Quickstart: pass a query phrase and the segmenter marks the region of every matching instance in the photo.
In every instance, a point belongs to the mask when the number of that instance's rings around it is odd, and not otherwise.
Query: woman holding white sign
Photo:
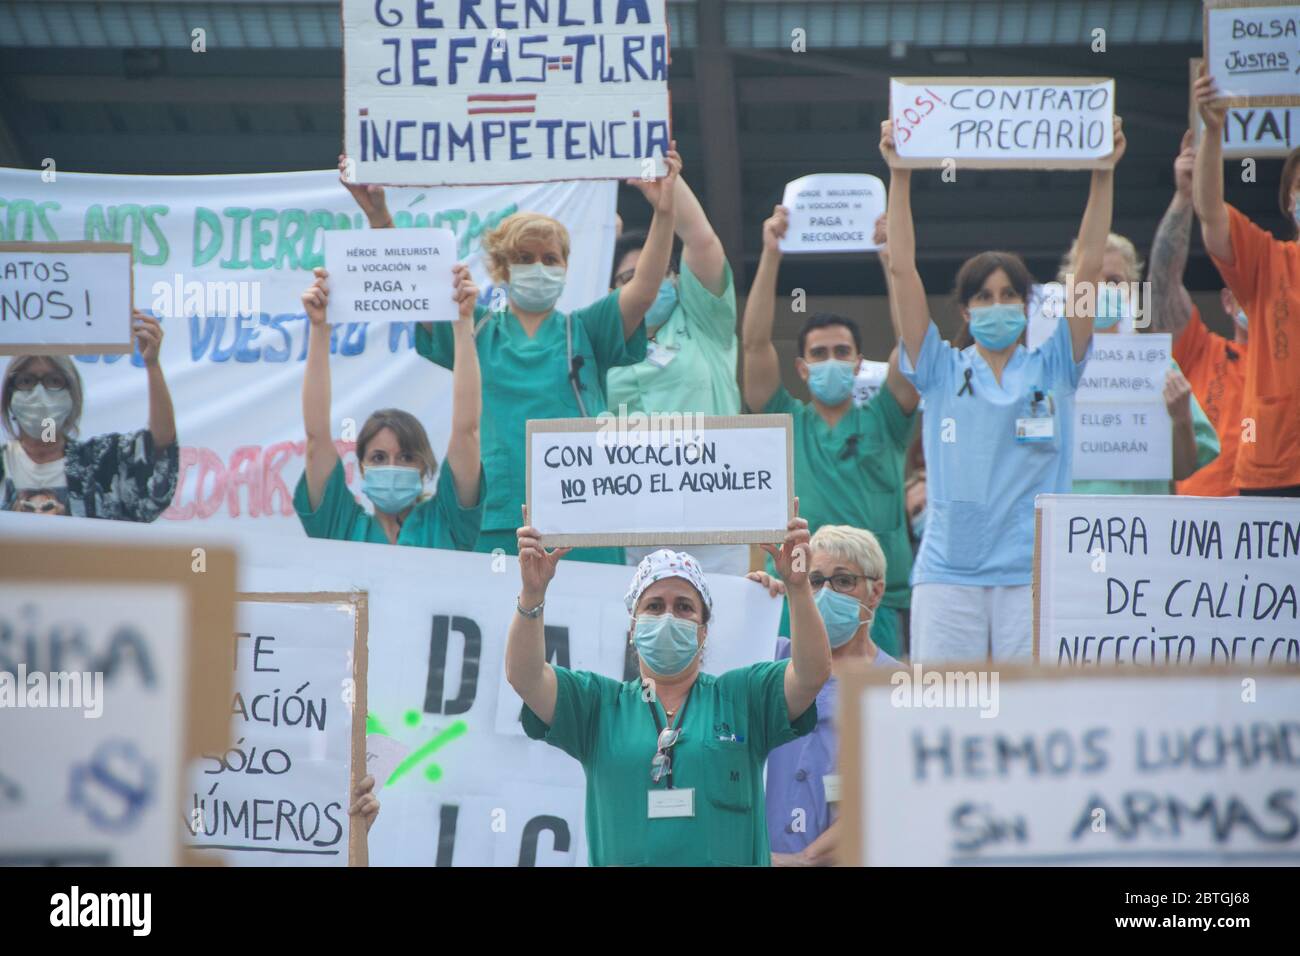
[[[892,169],[887,215],[892,286],[903,343],[900,364],[904,375],[918,388],[926,407],[923,436],[927,474],[927,521],[912,576],[912,659],[922,661],[1026,658],[1032,654],[1031,597],[1035,495],[1070,491],[1074,393],[1092,347],[1092,310],[1077,309],[1040,348],[1028,350],[1022,344],[1032,277],[1018,254],[987,251],[965,262],[957,276],[957,300],[975,343],[961,351],[944,342],[929,315],[926,294],[916,264],[916,241],[910,201],[910,170],[900,166],[890,121],[882,124],[881,153]],[[1103,168],[1093,170],[1089,199],[1081,224],[1076,284],[1099,281],[1112,217],[1114,168],[1125,149],[1119,118],[1114,119],[1114,149]]]
[[[82,413],[84,388],[72,358],[64,355],[25,355],[14,357],[6,367],[0,394],[0,418],[10,438],[0,455],[0,510],[144,522],[152,522],[171,505],[178,479],[179,452],[173,406],[160,363],[162,325],[153,317],[136,309],[132,317],[137,348],[147,376],[149,403],[148,428],[133,432],[100,434],[83,440],[75,438]]]
[[[309,537],[471,551],[479,533],[484,500],[479,438],[481,395],[477,357],[472,335],[472,313],[478,292],[467,267],[458,264],[452,269],[453,298],[459,305],[461,319],[453,323],[458,361],[453,376],[452,432],[443,466],[439,471],[424,428],[415,417],[399,409],[379,409],[366,420],[356,438],[356,453],[363,480],[363,490],[374,506],[373,516],[363,509],[347,486],[343,464],[330,430],[331,387],[329,367],[331,328],[327,320],[329,293],[327,270],[315,268],[315,283],[301,296],[311,325],[303,390],[303,411],[306,434],[306,466],[294,492],[294,507]],[[438,472],[437,493],[427,497],[423,487]]]
[[[792,626],[790,659],[753,664],[714,676],[700,670],[713,603],[700,565],[688,554],[660,549],[641,561],[624,600],[631,618],[626,639],[637,648],[642,679],[620,682],[602,675],[550,665],[546,659],[543,612],[547,587],[566,548],[545,551],[534,527],[517,529],[522,587],[506,650],[506,677],[524,701],[523,725],[527,735],[560,748],[582,763],[587,779],[586,818],[590,865],[771,865],[763,795],[763,763],[771,749],[810,732],[818,722],[815,701],[831,670],[831,648],[809,584],[809,535],[806,521],[798,518],[790,520],[783,547],[763,546],[775,559],[788,592]]]

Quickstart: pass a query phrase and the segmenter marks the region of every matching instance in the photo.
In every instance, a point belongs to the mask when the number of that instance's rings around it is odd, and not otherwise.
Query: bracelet
[[[517,598],[516,606],[519,614],[524,617],[531,619],[535,619],[541,616],[545,603],[544,599],[534,608],[527,610],[523,609]]]

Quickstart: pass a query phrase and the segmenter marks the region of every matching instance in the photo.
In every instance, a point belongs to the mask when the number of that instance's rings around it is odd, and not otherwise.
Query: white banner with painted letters
[[[150,177],[58,173],[56,181],[44,182],[39,171],[0,169],[0,241],[91,239],[135,244],[135,305],[160,316],[165,334],[161,361],[174,401],[181,452],[179,491],[161,520],[189,525],[255,527],[297,536],[303,534],[292,508],[292,492],[303,470],[305,441],[300,399],[308,336],[300,294],[312,283],[311,268],[324,265],[324,235],[331,230],[367,228],[363,217],[333,171],[236,176]],[[398,227],[449,228],[457,237],[456,257],[468,262],[485,304],[494,292],[480,251],[483,232],[514,211],[532,210],[553,216],[566,225],[572,242],[566,287],[557,307],[565,311],[589,304],[607,293],[613,249],[616,183],[555,183],[529,186],[388,190],[388,205]],[[357,428],[377,408],[398,407],[419,417],[440,460],[450,437],[450,373],[419,357],[414,348],[414,323],[341,323],[333,331],[331,423],[337,440],[347,419]],[[78,356],[76,365],[86,383],[81,435],[126,432],[147,427],[146,376],[137,355]],[[350,442],[339,442],[350,487],[361,488]]]

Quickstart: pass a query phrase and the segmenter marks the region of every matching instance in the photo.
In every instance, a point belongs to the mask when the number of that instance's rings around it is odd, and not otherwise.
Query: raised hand
[[[1118,116],[1113,116],[1113,150],[1106,159],[1109,167],[1113,170],[1122,157],[1126,149],[1126,138],[1122,128],[1122,119]]]
[[[132,324],[133,332],[141,358],[145,366],[156,366],[159,360],[161,344],[163,336],[163,329],[157,319],[137,309],[132,309]]]
[[[528,523],[527,505],[522,505],[524,525],[517,530],[517,542],[522,588],[519,603],[526,609],[541,602],[554,575],[558,561],[572,549],[568,547],[558,547],[547,552],[540,542],[540,533]]]
[[[1195,144],[1193,132],[1189,129],[1183,136],[1179,153],[1174,162],[1174,175],[1177,194],[1190,201],[1192,197],[1193,175],[1197,150]]]
[[[772,216],[763,223],[763,245],[764,251],[780,253],[780,241],[786,234],[789,225],[787,208],[782,205],[775,205]]]
[[[900,161],[897,153],[892,121],[886,120],[881,123],[881,136],[879,148],[882,156],[891,170],[898,167]]]
[[[794,498],[794,514],[787,526],[787,532],[783,543],[779,550],[772,544],[761,544],[762,549],[772,556],[778,572],[787,589],[807,587],[808,572],[811,562],[810,534],[807,520],[799,517],[799,498]]]
[[[775,597],[782,596],[785,592],[785,586],[781,580],[770,575],[764,571],[751,571],[746,576],[748,580],[758,583],[769,591],[770,596]]]
[[[354,792],[356,799],[349,810],[349,814],[362,816],[368,833],[376,819],[381,805],[373,792],[375,781],[374,776],[368,775],[359,782]]]
[[[1208,72],[1207,66],[1202,62],[1193,89],[1199,112],[1206,126],[1207,134],[1221,135],[1226,118],[1227,107],[1215,82]]]
[[[352,196],[365,215],[372,228],[392,227],[393,222],[387,208],[384,187],[377,185],[366,185],[350,182],[347,178],[347,169],[348,161],[346,155],[340,153],[338,166],[340,175],[340,181]]]
[[[674,206],[675,189],[682,167],[682,160],[676,149],[676,141],[670,143],[670,149],[665,156],[666,174],[662,177],[649,180],[636,178],[625,180],[629,184],[637,188],[657,212],[672,213]]]
[[[1174,422],[1185,422],[1191,420],[1191,411],[1190,402],[1192,391],[1191,386],[1181,372],[1175,368],[1170,368],[1167,373],[1163,393],[1164,399],[1171,418]]]
[[[459,263],[453,267],[453,291],[452,300],[458,302],[460,321],[472,321],[479,291],[467,266]]]
[[[302,294],[301,299],[312,326],[325,325],[329,293],[328,282],[328,273],[324,268],[318,267],[313,270],[315,279],[312,285]]]

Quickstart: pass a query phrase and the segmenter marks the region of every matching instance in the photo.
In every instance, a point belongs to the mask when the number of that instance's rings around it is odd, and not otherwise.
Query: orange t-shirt
[[[1204,324],[1197,308],[1193,305],[1191,319],[1174,341],[1173,356],[1183,372],[1209,420],[1214,427],[1220,444],[1220,453],[1212,462],[1196,471],[1190,478],[1176,483],[1176,493],[1183,495],[1220,497],[1238,495],[1238,488],[1234,478],[1234,469],[1242,432],[1240,411],[1246,376],[1246,348],[1210,331]]]
[[[1237,455],[1234,481],[1239,488],[1266,489],[1300,484],[1300,243],[1280,241],[1234,208],[1228,205],[1233,262],[1230,266],[1216,258],[1212,259],[1249,320],[1250,344],[1246,358],[1245,388],[1241,404],[1242,434]]]

